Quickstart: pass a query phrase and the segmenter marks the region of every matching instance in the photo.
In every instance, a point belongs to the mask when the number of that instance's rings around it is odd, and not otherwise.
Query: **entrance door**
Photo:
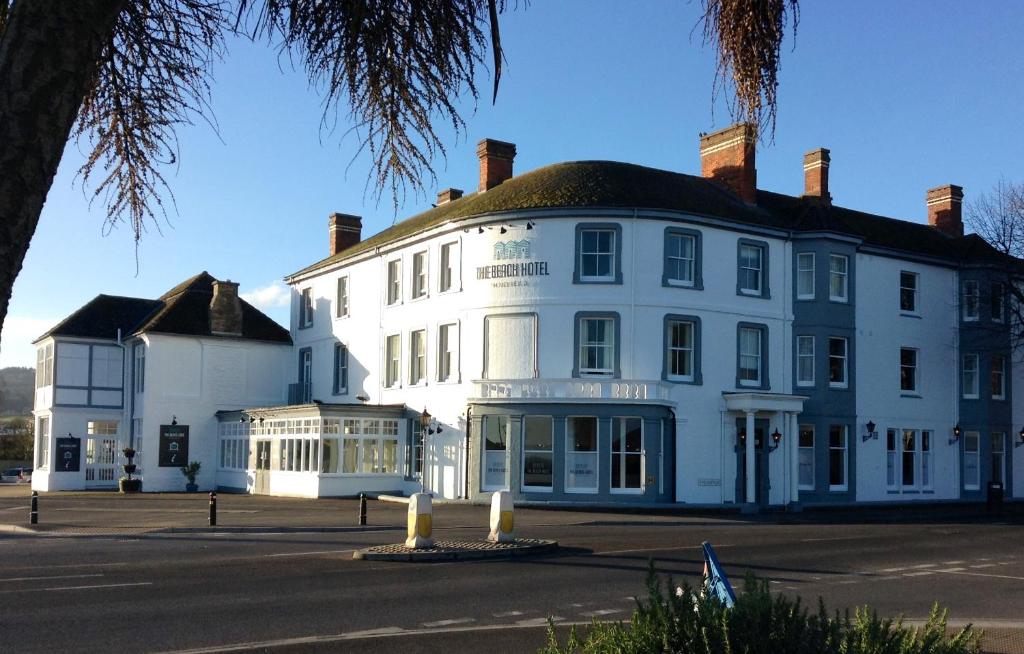
[[[108,435],[102,436],[87,436],[86,449],[85,484],[90,487],[116,487],[119,476],[117,468],[118,454],[121,448],[116,435]]]
[[[267,495],[270,491],[270,486],[269,482],[270,472],[270,464],[271,440],[256,440],[256,458],[254,476],[254,484],[253,493]]]
[[[768,464],[768,440],[766,436],[768,424],[766,420],[755,420],[754,445],[756,485],[755,490],[755,504],[760,507],[767,507],[769,499],[770,483]],[[747,484],[746,473],[746,448],[745,419],[737,420],[737,430],[738,436],[736,445],[737,459],[737,503],[744,503],[746,499]]]

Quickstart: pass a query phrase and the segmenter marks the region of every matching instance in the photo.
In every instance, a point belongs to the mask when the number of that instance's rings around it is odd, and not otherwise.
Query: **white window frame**
[[[412,254],[411,289],[411,294],[410,301],[418,300],[428,297],[429,287],[429,250],[421,250]]]
[[[849,440],[848,427],[845,425],[829,425],[829,434],[828,438],[829,450],[829,491],[835,491],[840,492],[849,490]],[[843,484],[832,484],[831,475],[831,458],[834,451],[842,452],[843,470]],[[843,438],[843,443],[842,447],[836,447],[832,445],[831,433],[833,427],[838,427],[841,431]]]
[[[616,416],[610,419],[612,432],[609,441],[609,493],[614,494],[642,494],[645,489],[646,461],[645,450],[645,437],[644,420],[637,416]],[[640,453],[631,453],[626,450],[625,443],[626,426],[628,420],[637,420],[640,425]],[[640,471],[639,486],[634,488],[625,486],[626,461],[629,456],[640,457]],[[615,465],[619,467],[620,486],[611,485]],[[620,444],[621,448],[617,453],[614,449],[615,435],[614,431],[620,427]]]
[[[968,322],[974,322],[979,320],[980,314],[980,286],[978,280],[965,280],[963,283],[963,306],[962,311],[963,321]]]
[[[813,387],[815,384],[815,337],[812,335],[797,335],[797,358],[796,385],[802,387]],[[809,362],[810,366],[810,374],[809,379],[803,376],[803,364]],[[809,343],[809,352],[805,351],[804,346]]]
[[[912,271],[901,270],[899,281],[900,290],[899,299],[899,309],[901,313],[915,315],[919,314],[919,289],[920,275]],[[909,291],[912,302],[912,307],[908,309],[903,307],[903,301],[904,291]],[[910,287],[904,284],[904,276],[908,276],[914,281]]]
[[[394,258],[387,261],[385,265],[386,271],[385,305],[392,306],[402,303],[402,262],[401,258]]]
[[[763,360],[764,344],[763,342],[765,334],[764,330],[754,327],[739,327],[739,350],[737,375],[741,386],[761,387],[763,384]],[[754,379],[742,379],[742,373],[744,369],[743,364],[744,358],[756,360],[757,377]],[[757,343],[757,351],[752,353],[743,351],[744,341],[743,332],[751,332],[755,334],[757,338],[752,341]]]
[[[666,376],[668,380],[691,382],[695,380],[696,355],[696,323],[691,320],[678,320],[672,319],[667,321],[669,333],[666,345]],[[673,372],[674,364],[676,359],[673,355],[677,352],[689,352],[689,373],[683,373]],[[673,336],[675,328],[682,325],[688,326],[689,332],[689,347],[673,345]]]
[[[963,479],[963,486],[965,490],[980,490],[980,484],[981,473],[980,462],[980,450],[981,440],[979,431],[965,431],[963,436],[964,440],[964,445],[962,461]],[[975,473],[973,479],[968,477],[968,461],[973,460]],[[974,443],[974,449],[968,449],[969,442],[973,439]]]
[[[427,366],[428,356],[427,349],[427,331],[425,327],[418,329],[414,329],[409,332],[409,348],[408,365],[409,377],[408,381],[410,386],[421,386],[426,384],[428,375]]]
[[[460,322],[440,323],[437,328],[437,353],[436,368],[437,382],[442,383],[457,383],[460,379]],[[449,359],[446,371],[443,357],[448,353]],[[444,342],[446,334],[448,340]]]
[[[444,243],[439,246],[439,254],[438,293],[445,293],[460,290],[462,276],[458,273],[461,268],[461,252],[459,240]]]
[[[900,393],[906,395],[918,395],[920,392],[920,374],[919,370],[920,352],[917,348],[905,347],[901,347],[899,363],[900,371]],[[903,388],[903,373],[904,369],[910,369],[912,372],[911,378],[912,382],[912,388]],[[904,352],[908,352],[913,354],[913,365],[904,364],[903,358]]]
[[[1004,490],[1006,490],[1006,432],[991,432],[991,448],[990,452],[991,464],[991,471],[994,473],[997,467],[997,458],[998,460],[999,478],[998,482],[1003,485]],[[994,474],[990,476],[990,481],[997,481]]]
[[[140,394],[144,393],[145,387],[145,365],[146,345],[141,342],[136,342],[133,347],[133,390],[135,394]]]
[[[402,375],[401,372],[401,335],[397,333],[385,335],[384,362],[384,369],[383,384],[384,388],[400,388]]]
[[[601,472],[600,459],[600,419],[595,416],[566,416],[565,439],[565,466],[563,482],[565,493],[588,494],[595,494],[599,492],[600,486],[599,480]],[[570,456],[574,453],[590,455],[594,461],[594,487],[569,486]],[[574,450],[575,442],[571,427],[573,420],[580,418],[590,419],[594,421],[595,437],[595,450]]]
[[[480,486],[482,491],[491,491],[508,490],[511,484],[510,465],[510,448],[512,440],[511,427],[511,418],[507,415],[488,414],[481,417],[481,449],[482,459],[481,463],[483,467],[480,477]],[[502,449],[489,449],[487,445],[487,435],[488,425],[493,421],[497,421],[499,425],[504,427],[504,442]],[[499,457],[504,465],[504,479],[501,485],[488,484],[487,469],[488,461]]]
[[[336,307],[335,318],[344,318],[350,316],[350,299],[349,294],[350,290],[349,275],[343,275],[337,278],[336,299]]]
[[[1000,282],[993,282],[990,289],[990,301],[991,321],[998,323],[1003,323],[1005,319],[1006,293],[1004,284]]]
[[[811,300],[815,299],[815,253],[811,252],[802,252],[797,254],[797,300]],[[801,287],[804,276],[809,274],[809,290]],[[809,267],[805,264],[809,260]]]
[[[312,287],[307,287],[300,290],[299,309],[299,328],[304,329],[312,327],[314,323],[314,310],[315,310],[312,292]]]
[[[974,353],[967,353],[962,355],[961,383],[962,387],[962,397],[965,399],[979,399],[980,395],[980,369],[979,371],[980,358],[978,354]],[[969,372],[973,374],[973,384],[969,385],[967,381],[967,376]],[[968,361],[973,361],[973,365],[969,368]]]
[[[541,492],[552,493],[554,486],[554,465],[555,461],[554,456],[555,443],[554,434],[554,418],[551,416],[537,415],[527,415],[523,417],[521,427],[522,432],[523,454],[523,461],[520,481],[523,492]],[[547,486],[538,486],[528,485],[526,481],[526,459],[528,454],[545,454],[550,457],[551,467],[551,483]],[[527,423],[532,420],[547,420],[551,431],[551,445],[549,449],[527,449]]]
[[[1000,354],[993,354],[991,358],[990,383],[991,396],[993,400],[1006,400],[1006,363],[1007,359],[1006,355]],[[997,393],[995,380],[997,376],[999,380],[998,391]],[[997,360],[999,365],[997,366]]]
[[[845,303],[849,302],[849,257],[845,255],[835,254],[829,254],[829,297],[830,301]],[[834,282],[838,280],[840,286],[841,294],[834,293]],[[835,264],[842,262],[842,268],[840,271]]]
[[[667,241],[672,244],[674,251],[665,253],[666,262],[670,264],[668,272],[683,271],[683,276],[666,275],[667,284],[674,286],[694,287],[696,277],[696,263],[697,239],[696,235],[670,231],[667,235]],[[681,246],[684,241],[689,241],[690,257],[685,257]]]
[[[36,421],[35,445],[36,460],[34,468],[42,470],[48,470],[50,466],[50,438],[52,426],[52,417],[49,415],[38,417]]]
[[[347,344],[340,343],[335,343],[334,354],[335,358],[334,367],[333,394],[338,395],[347,394],[349,385],[349,350]]]
[[[816,476],[815,448],[816,432],[814,424],[801,424],[798,428],[797,442],[798,448],[798,467],[800,463],[800,454],[810,453],[810,484],[801,483],[798,469],[798,490],[804,490],[811,491],[815,490],[815,474]],[[811,445],[807,446],[801,445],[801,437],[804,432],[809,432],[811,436]]]
[[[765,273],[764,267],[765,261],[765,247],[761,245],[750,243],[739,243],[739,256],[738,269],[739,281],[738,286],[740,293],[747,295],[758,296],[763,295],[765,283],[764,277]],[[745,249],[757,252],[757,266],[752,266],[744,265],[744,258],[743,254]],[[747,275],[742,274],[746,271],[753,271],[752,279],[756,281],[756,287],[744,285],[746,280],[744,279]]]
[[[586,227],[580,229],[578,259],[579,273],[579,281],[584,282],[616,282],[617,264],[616,260],[618,244],[616,242],[618,235],[617,230],[610,228]],[[608,275],[585,275],[584,256],[607,257],[609,261],[608,266]],[[606,233],[610,235],[610,251],[601,251],[599,245],[593,252],[585,250],[586,237],[587,233]],[[597,269],[601,268],[598,263]]]
[[[616,344],[616,321],[613,317],[581,316],[578,320],[579,347],[577,353],[578,372],[580,377],[613,377],[615,373],[615,364],[617,354],[615,350]],[[602,349],[605,354],[607,367],[601,368],[585,368],[583,364],[586,359],[584,353],[590,348]],[[591,322],[603,322],[608,323],[605,332],[606,339],[602,341],[588,341],[584,339],[589,331],[584,325]]]
[[[847,338],[843,337],[828,337],[829,382],[829,388],[844,389],[849,387],[849,343]],[[832,381],[832,363],[833,359],[839,359],[841,362],[842,380],[838,381]],[[843,346],[843,350],[841,356],[833,354],[832,349],[833,342],[841,342]]]
[[[899,435],[901,430],[894,428],[888,428],[886,431],[886,486],[889,491],[899,491],[901,487],[901,470],[899,466],[899,455],[901,442]]]

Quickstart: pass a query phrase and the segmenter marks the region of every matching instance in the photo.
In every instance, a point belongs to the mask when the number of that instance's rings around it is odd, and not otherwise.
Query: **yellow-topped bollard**
[[[487,540],[494,542],[510,542],[514,540],[514,522],[512,497],[510,491],[498,491],[492,494],[490,521],[490,533]]]
[[[408,527],[406,547],[413,548],[427,548],[435,546],[432,536],[432,508],[431,495],[424,493],[416,493],[409,498],[408,513]]]

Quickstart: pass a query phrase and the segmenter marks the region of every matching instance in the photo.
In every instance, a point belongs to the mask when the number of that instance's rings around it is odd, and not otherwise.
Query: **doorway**
[[[755,494],[755,504],[759,507],[767,507],[769,502],[770,484],[768,460],[769,450],[769,440],[766,436],[768,432],[768,420],[755,419],[754,440],[755,472],[756,479]],[[736,421],[737,435],[735,446],[737,456],[736,499],[737,503],[742,504],[746,502],[747,492],[746,464],[746,420],[743,418]]]
[[[257,494],[266,495],[270,493],[270,486],[269,482],[270,474],[270,464],[271,440],[256,440],[256,457],[254,475],[254,481],[253,494]]]

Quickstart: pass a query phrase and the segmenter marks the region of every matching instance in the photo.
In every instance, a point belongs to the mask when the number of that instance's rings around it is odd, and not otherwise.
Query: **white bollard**
[[[409,498],[408,513],[408,536],[405,545],[410,548],[427,548],[435,546],[432,537],[432,508],[431,495],[424,493],[415,493]]]
[[[501,543],[514,541],[514,522],[512,497],[510,491],[498,491],[493,493],[492,497],[490,519],[490,533],[488,537],[488,541]]]

